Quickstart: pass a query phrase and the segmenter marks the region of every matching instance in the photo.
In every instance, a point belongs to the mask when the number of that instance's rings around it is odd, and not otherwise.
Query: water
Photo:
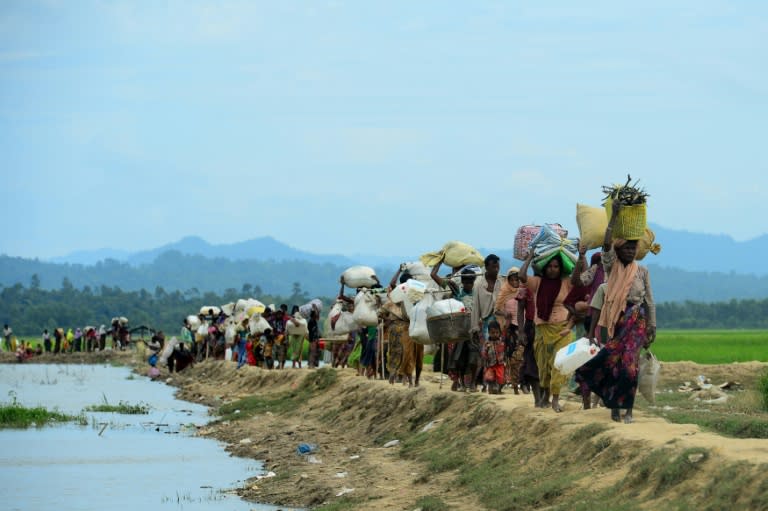
[[[191,435],[210,419],[206,407],[177,400],[173,396],[174,388],[133,374],[128,368],[92,365],[48,365],[21,364],[0,366],[0,401],[10,402],[13,397],[26,407],[41,406],[77,416],[87,406],[124,401],[132,405],[143,403],[152,407],[147,415],[131,415],[86,412],[89,426],[70,424],[20,430],[0,430],[0,501],[3,509],[14,510],[150,510],[189,511],[206,510],[219,511],[272,510],[289,508],[249,503],[224,490],[240,486],[245,479],[264,473],[260,462],[228,456],[220,442]]]

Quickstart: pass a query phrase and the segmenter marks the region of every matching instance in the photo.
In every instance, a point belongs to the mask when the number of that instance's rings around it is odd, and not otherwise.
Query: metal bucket
[[[444,314],[427,319],[427,328],[430,338],[433,343],[451,343],[470,340],[471,313],[467,312],[458,312],[456,313]]]

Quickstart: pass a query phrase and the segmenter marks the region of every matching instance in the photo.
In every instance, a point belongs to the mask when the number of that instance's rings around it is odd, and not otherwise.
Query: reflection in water
[[[225,491],[241,484],[246,479],[262,473],[261,463],[228,456],[219,442],[191,435],[209,419],[206,408],[174,399],[172,387],[132,374],[128,368],[88,365],[45,365],[22,364],[0,366],[0,401],[10,402],[12,394],[24,406],[41,406],[76,415],[89,406],[105,403],[147,404],[151,413],[134,415],[86,412],[89,426],[66,425],[20,430],[0,430],[0,481],[0,500],[4,509],[99,510],[213,510],[288,509],[248,503]]]

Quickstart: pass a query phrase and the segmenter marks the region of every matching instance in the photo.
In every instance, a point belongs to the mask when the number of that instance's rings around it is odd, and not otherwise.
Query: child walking
[[[488,387],[488,394],[501,394],[503,386],[505,382],[505,344],[501,337],[501,329],[499,324],[493,319],[488,325],[488,337],[483,343],[481,350],[481,355],[484,365],[484,382]]]

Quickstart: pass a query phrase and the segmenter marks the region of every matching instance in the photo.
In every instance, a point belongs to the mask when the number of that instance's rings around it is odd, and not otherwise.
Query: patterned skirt
[[[576,371],[576,381],[587,385],[589,389],[603,399],[606,407],[612,409],[616,408],[629,409],[633,408],[638,380],[638,369],[639,353],[647,340],[645,310],[640,304],[628,306],[616,325],[614,338],[609,340],[596,356]]]

